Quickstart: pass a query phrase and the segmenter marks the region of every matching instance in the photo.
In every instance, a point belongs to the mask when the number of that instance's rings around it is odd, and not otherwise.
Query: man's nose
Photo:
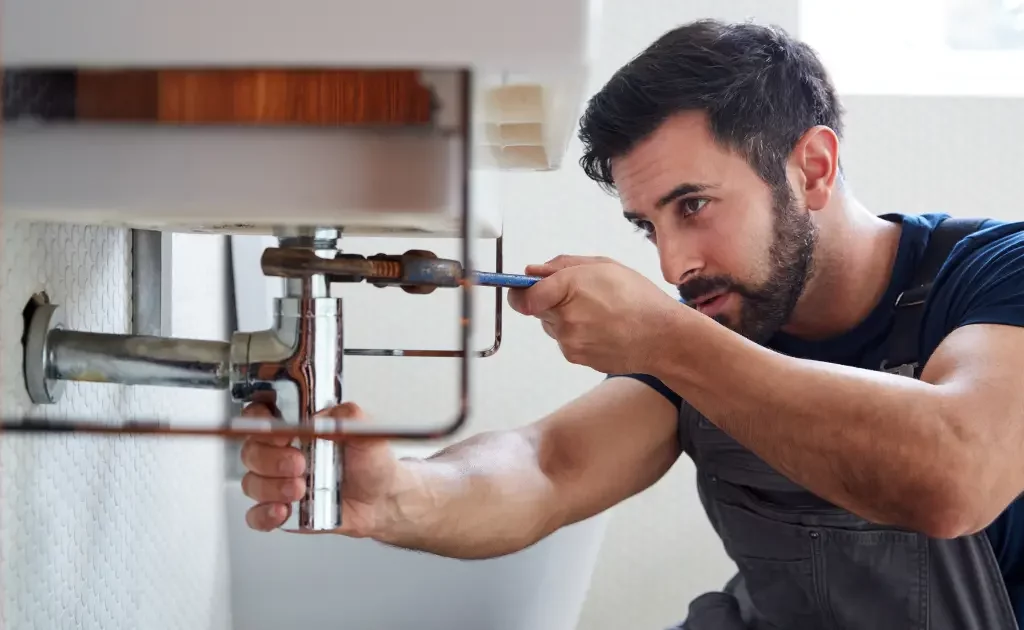
[[[665,281],[675,285],[680,285],[696,272],[700,271],[704,265],[696,247],[686,238],[680,235],[674,235],[667,237],[659,232],[657,245],[661,268]]]

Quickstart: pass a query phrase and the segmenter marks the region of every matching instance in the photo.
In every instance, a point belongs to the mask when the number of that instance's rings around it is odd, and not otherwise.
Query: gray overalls
[[[692,602],[684,630],[1018,630],[991,545],[984,532],[952,540],[932,539],[924,535],[872,524],[819,498],[783,477],[684,402],[680,415],[680,441],[696,464],[699,495],[706,513],[739,571],[722,592],[704,594]],[[882,370],[918,377],[918,330],[930,284],[955,244],[979,223],[947,219],[933,233],[911,289],[901,295]]]

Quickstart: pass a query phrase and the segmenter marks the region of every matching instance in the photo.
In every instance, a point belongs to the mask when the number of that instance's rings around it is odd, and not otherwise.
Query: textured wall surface
[[[222,445],[217,441],[120,437],[38,436],[0,437],[0,626],[3,630],[68,629],[226,630],[230,623],[227,605],[227,570],[221,486],[223,475]],[[95,384],[69,384],[64,399],[56,406],[32,407],[24,390],[21,366],[22,309],[34,292],[46,290],[52,301],[65,306],[65,322],[69,328],[123,334],[131,331],[131,235],[125,230],[6,223],[2,226],[3,268],[0,277],[2,413],[103,419],[217,414],[223,410],[222,394],[151,388],[132,388]],[[176,309],[171,333],[219,339],[222,325],[208,303],[201,308],[182,300],[197,278],[223,290],[216,277],[217,255],[210,241],[197,241],[175,279]],[[205,265],[205,277],[195,273]]]

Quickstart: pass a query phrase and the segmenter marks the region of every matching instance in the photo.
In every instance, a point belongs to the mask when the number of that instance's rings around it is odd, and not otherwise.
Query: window
[[[1024,50],[1024,0],[948,0],[947,20],[945,34],[948,45],[955,50]]]
[[[855,2],[836,2],[832,0],[804,0],[800,5],[800,37],[818,51],[842,94],[853,94],[1024,97],[1024,0],[859,0]]]

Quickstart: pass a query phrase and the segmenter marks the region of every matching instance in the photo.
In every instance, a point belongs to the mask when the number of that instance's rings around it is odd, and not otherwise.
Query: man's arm
[[[688,311],[669,324],[665,337],[668,349],[659,354],[652,372],[710,420],[790,479],[832,502],[873,521],[908,528],[938,537],[954,537],[984,529],[1024,488],[1024,385],[1024,328],[980,323],[957,329],[944,340],[928,362],[920,381],[897,375],[787,357],[761,347],[708,319],[697,322]]]
[[[392,497],[389,521],[382,534],[374,537],[386,543],[452,557],[485,558],[511,553],[532,545],[559,528],[590,517],[649,487],[667,472],[679,455],[677,436],[677,410],[661,394],[631,377],[605,380],[593,390],[537,422],[520,429],[481,434],[454,445],[425,460],[403,460]]]

